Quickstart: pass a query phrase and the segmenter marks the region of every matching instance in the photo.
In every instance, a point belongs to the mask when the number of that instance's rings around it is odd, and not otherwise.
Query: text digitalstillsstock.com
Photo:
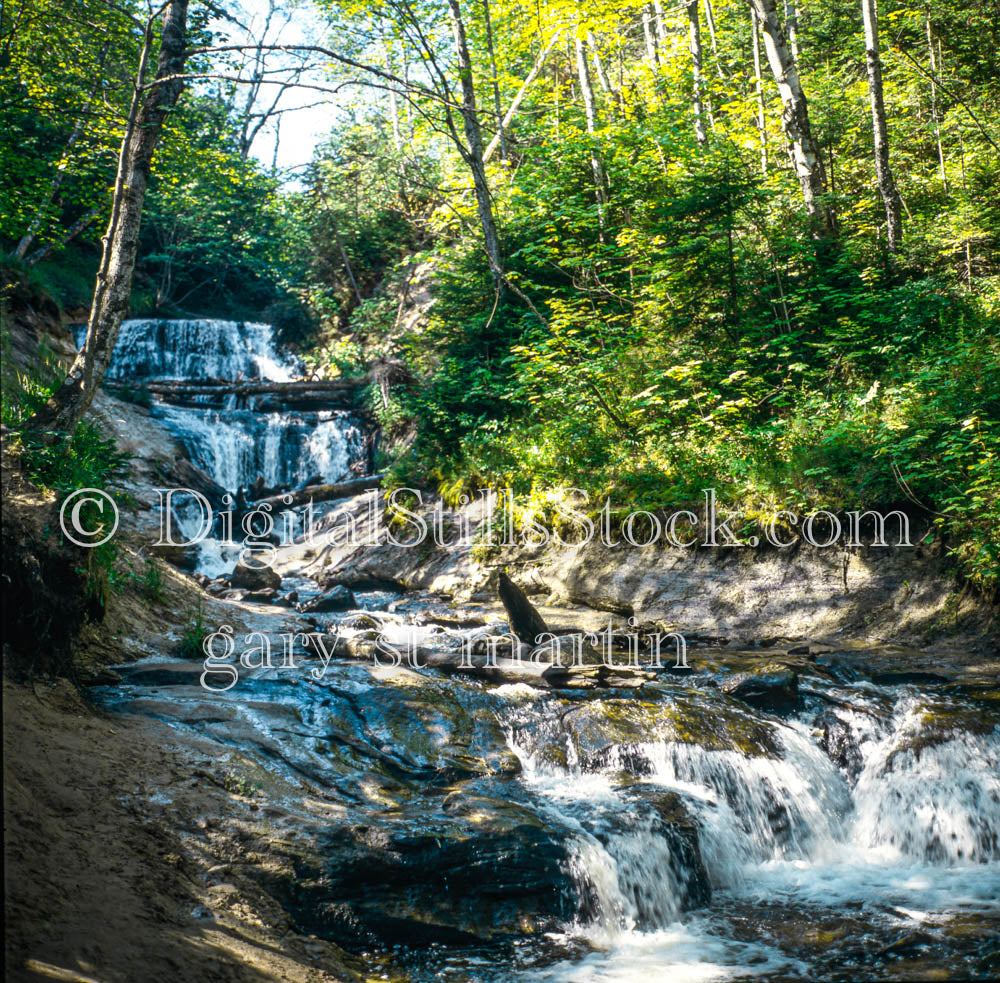
[[[685,508],[668,514],[639,509],[623,513],[607,498],[598,510],[583,511],[591,504],[587,492],[569,488],[552,497],[548,526],[538,511],[516,505],[511,490],[481,492],[477,516],[473,517],[470,509],[446,510],[439,500],[423,512],[424,498],[420,489],[398,488],[384,495],[370,490],[364,509],[340,509],[326,515],[320,527],[311,500],[297,509],[276,508],[266,501],[240,511],[231,508],[216,510],[200,491],[188,488],[158,489],[159,537],[154,546],[190,547],[210,539],[241,549],[240,563],[258,569],[272,566],[279,546],[304,543],[335,546],[384,545],[410,549],[430,541],[439,549],[454,549],[485,541],[498,546],[544,547],[550,544],[577,548],[599,539],[606,547],[755,548],[764,543],[781,550],[802,542],[817,548],[862,546],[862,524],[868,523],[870,546],[911,547],[909,519],[902,511],[851,510],[841,515],[822,508],[803,517],[786,508],[771,512],[766,522],[755,523],[761,535],[740,536],[746,519],[738,512],[719,505],[714,488],[703,489],[703,504],[699,514]],[[72,543],[91,548],[109,541],[118,529],[119,513],[113,497],[97,488],[77,489],[63,501],[60,517],[63,532]],[[886,541],[886,523],[895,519],[895,543]],[[92,504],[85,521],[83,507]],[[232,505],[231,496],[224,497],[223,504]],[[464,495],[460,505],[472,504]]]

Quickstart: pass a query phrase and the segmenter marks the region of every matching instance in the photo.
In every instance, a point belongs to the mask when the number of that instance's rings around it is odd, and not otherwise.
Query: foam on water
[[[753,952],[719,935],[699,914],[681,912],[674,864],[655,834],[636,829],[636,822],[610,822],[596,837],[580,816],[615,812],[616,785],[625,769],[633,781],[667,788],[684,797],[697,821],[700,853],[714,890],[713,909],[731,903],[779,903],[828,911],[838,906],[864,904],[903,922],[933,921],[957,910],[1000,910],[1000,735],[989,727],[957,733],[948,740],[915,742],[928,715],[926,700],[913,693],[900,696],[888,716],[873,715],[863,690],[856,695],[861,709],[842,712],[853,719],[863,765],[855,781],[831,762],[807,721],[774,721],[782,749],[780,757],[753,756],[664,740],[613,748],[595,773],[583,770],[567,737],[565,764],[539,750],[559,737],[558,722],[544,719],[508,729],[508,742],[522,762],[522,778],[576,829],[570,873],[582,894],[599,898],[591,917],[573,927],[605,951],[531,976],[552,981],[626,981],[656,978],[706,980],[774,970],[788,960],[765,947]],[[784,965],[784,972],[807,972]]]

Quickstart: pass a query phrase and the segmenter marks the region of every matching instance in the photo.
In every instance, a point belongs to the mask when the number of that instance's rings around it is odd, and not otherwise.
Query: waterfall
[[[348,476],[352,465],[364,458],[364,444],[358,420],[345,410],[291,411],[240,404],[231,393],[222,409],[203,404],[179,405],[156,401],[152,412],[178,439],[191,460],[230,493],[261,478],[266,486],[288,489],[315,475],[330,483]],[[138,385],[148,381],[234,382],[249,380],[290,381],[301,375],[303,366],[298,358],[278,351],[271,325],[212,319],[173,320],[142,318],[123,322],[106,377],[109,381]],[[77,345],[82,344],[86,326],[75,328]]]
[[[263,323],[241,322],[213,319],[166,319],[141,318],[125,320],[121,327],[106,377],[111,380],[129,382],[145,380],[184,380],[191,381],[256,379],[274,381],[289,381],[301,372],[301,363],[296,359],[277,352],[271,326]],[[81,345],[85,334],[85,325],[75,328],[77,346]]]
[[[615,745],[598,756],[580,756],[565,726],[565,707],[556,714],[519,705],[506,721],[508,744],[521,760],[523,778],[574,831],[570,874],[581,898],[592,898],[576,929],[602,946],[611,942],[615,953],[634,950],[636,929],[675,937],[682,921],[688,934],[699,916],[685,913],[685,885],[678,877],[678,855],[637,807],[636,790],[669,792],[684,804],[697,829],[697,853],[716,897],[828,905],[856,900],[927,910],[1000,902],[1000,731],[990,724],[969,727],[970,709],[953,731],[941,730],[936,714],[956,711],[953,702],[943,707],[906,687],[892,694],[861,683],[837,714],[852,727],[861,765],[856,774],[837,766],[820,744],[815,708],[796,718],[772,721],[780,748],[778,755],[744,753],[650,735],[650,741]],[[721,712],[714,690],[705,691],[703,714]]]

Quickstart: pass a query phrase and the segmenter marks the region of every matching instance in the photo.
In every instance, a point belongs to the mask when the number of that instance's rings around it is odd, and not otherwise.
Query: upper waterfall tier
[[[300,375],[302,366],[298,359],[279,353],[275,347],[272,326],[261,323],[208,319],[176,319],[137,318],[124,321],[121,328],[106,377],[112,380],[125,381],[149,379],[223,380],[257,379],[275,381],[289,381]],[[75,342],[81,347],[85,334],[85,325],[75,328]]]

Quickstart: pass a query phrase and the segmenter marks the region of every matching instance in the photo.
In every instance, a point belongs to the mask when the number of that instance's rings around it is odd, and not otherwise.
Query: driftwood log
[[[518,638],[529,645],[535,645],[538,635],[549,632],[546,623],[524,593],[507,575],[504,571],[499,571],[497,584],[499,597],[507,613],[510,626],[513,633]]]
[[[266,497],[253,503],[255,507],[265,504],[278,508],[305,504],[310,501],[318,502],[351,496],[365,490],[378,487],[385,475],[380,474],[351,479],[337,483],[312,485],[280,495]]]

